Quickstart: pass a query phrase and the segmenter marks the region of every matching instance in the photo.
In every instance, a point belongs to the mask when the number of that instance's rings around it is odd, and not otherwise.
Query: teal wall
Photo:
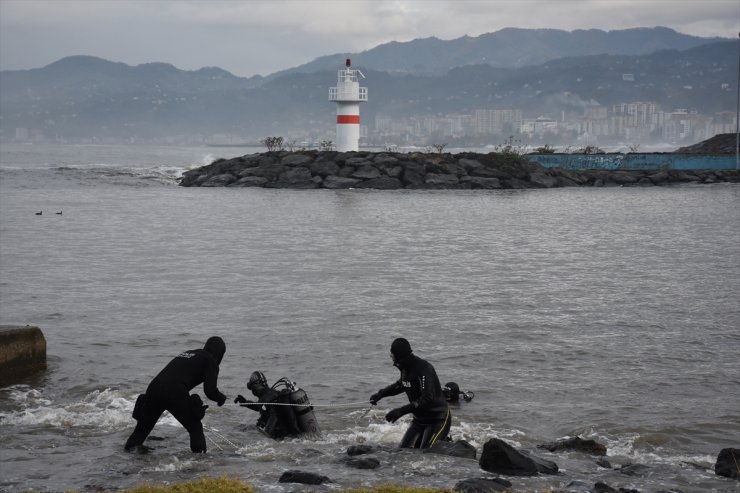
[[[532,154],[525,156],[530,160],[538,163],[546,168],[582,169],[637,170],[672,169],[677,170],[736,170],[736,155],[705,155],[661,153],[631,153],[629,154]]]

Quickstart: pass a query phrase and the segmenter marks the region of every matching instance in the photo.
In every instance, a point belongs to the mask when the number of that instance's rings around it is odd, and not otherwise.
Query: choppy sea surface
[[[368,396],[398,378],[387,354],[393,337],[407,337],[418,355],[433,362],[440,377],[475,393],[475,400],[453,409],[452,436],[480,448],[493,436],[559,464],[560,475],[509,479],[516,488],[588,491],[596,481],[641,491],[738,492],[740,483],[714,475],[713,466],[720,449],[740,446],[740,186],[731,184],[639,188],[467,191],[284,190],[177,187],[176,178],[187,169],[259,149],[33,145],[1,144],[0,149],[0,324],[40,326],[47,340],[49,365],[47,372],[0,390],[0,491],[117,489],[144,483],[167,483],[225,474],[246,480],[262,491],[286,493],[310,488],[277,482],[284,470],[295,469],[327,475],[334,482],[311,491],[389,483],[450,487],[463,478],[490,477],[475,461],[393,449],[405,430],[408,417],[393,425],[383,421],[384,412],[405,402],[401,395],[370,409]],[[308,392],[323,432],[320,437],[272,441],[254,429],[257,414],[231,404],[210,407],[204,419],[210,453],[191,455],[186,432],[167,414],[155,427],[151,454],[125,454],[122,445],[135,424],[130,416],[135,398],[162,367],[181,350],[200,347],[210,335],[220,335],[228,343],[218,385],[230,398],[247,393],[245,382],[252,370],[263,370],[271,381],[287,376]],[[536,445],[575,435],[605,443],[612,469],[597,466],[595,458],[574,452],[549,453]],[[380,444],[380,470],[355,470],[340,462],[349,446],[361,443]],[[638,476],[625,475],[618,467],[628,464],[646,465]]]

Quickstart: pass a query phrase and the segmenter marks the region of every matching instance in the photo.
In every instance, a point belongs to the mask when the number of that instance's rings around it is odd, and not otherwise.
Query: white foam
[[[0,412],[0,422],[4,425],[29,426],[37,426],[42,425],[65,428],[88,427],[94,427],[106,429],[126,427],[132,424],[131,413],[133,409],[135,398],[112,389],[96,390],[86,395],[80,400],[64,403],[57,402],[44,396],[40,391],[33,389],[16,388],[11,391],[10,396],[12,400],[21,406],[22,410],[6,412]],[[177,421],[166,412],[160,421],[161,424],[177,425]]]

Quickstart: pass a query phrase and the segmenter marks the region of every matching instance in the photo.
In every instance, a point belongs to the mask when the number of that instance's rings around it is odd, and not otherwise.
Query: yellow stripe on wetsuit
[[[448,422],[450,418],[450,411],[448,407],[446,416],[444,421],[442,425],[438,431],[433,435],[429,445],[430,446],[434,445],[439,438],[441,433],[445,429]]]

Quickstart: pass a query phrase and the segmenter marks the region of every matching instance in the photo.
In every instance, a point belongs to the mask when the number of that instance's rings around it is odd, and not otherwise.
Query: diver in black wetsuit
[[[466,402],[472,401],[475,395],[473,391],[464,391],[460,390],[459,385],[454,382],[447,382],[442,389],[443,394],[447,402],[451,404],[459,404],[460,400],[460,396]]]
[[[208,339],[203,349],[190,350],[180,353],[150,382],[145,394],[139,396],[133,414],[138,423],[125,445],[125,450],[130,451],[142,445],[163,412],[167,410],[183,425],[190,435],[190,447],[192,452],[206,453],[206,442],[201,421],[207,408],[197,394],[189,395],[190,390],[202,382],[205,395],[222,407],[227,397],[219,391],[217,383],[220,363],[225,352],[225,342],[219,337],[214,336]]]
[[[396,338],[391,345],[391,357],[395,366],[399,368],[401,375],[398,381],[374,394],[370,398],[371,404],[375,405],[382,398],[399,394],[405,392],[409,400],[409,404],[392,410],[386,414],[386,421],[394,422],[404,415],[413,412],[413,419],[399,446],[403,448],[427,448],[444,439],[449,433],[451,421],[451,415],[446,401],[443,395],[440,383],[434,368],[431,364],[413,354],[409,342],[403,338]]]
[[[246,387],[258,398],[258,402],[247,401],[242,395],[238,395],[233,402],[260,413],[256,426],[268,436],[274,439],[278,439],[288,436],[301,434],[301,430],[297,422],[294,411],[289,406],[263,405],[263,403],[273,403],[290,404],[289,396],[291,391],[287,389],[279,391],[269,387],[264,374],[257,370],[251,375]]]

